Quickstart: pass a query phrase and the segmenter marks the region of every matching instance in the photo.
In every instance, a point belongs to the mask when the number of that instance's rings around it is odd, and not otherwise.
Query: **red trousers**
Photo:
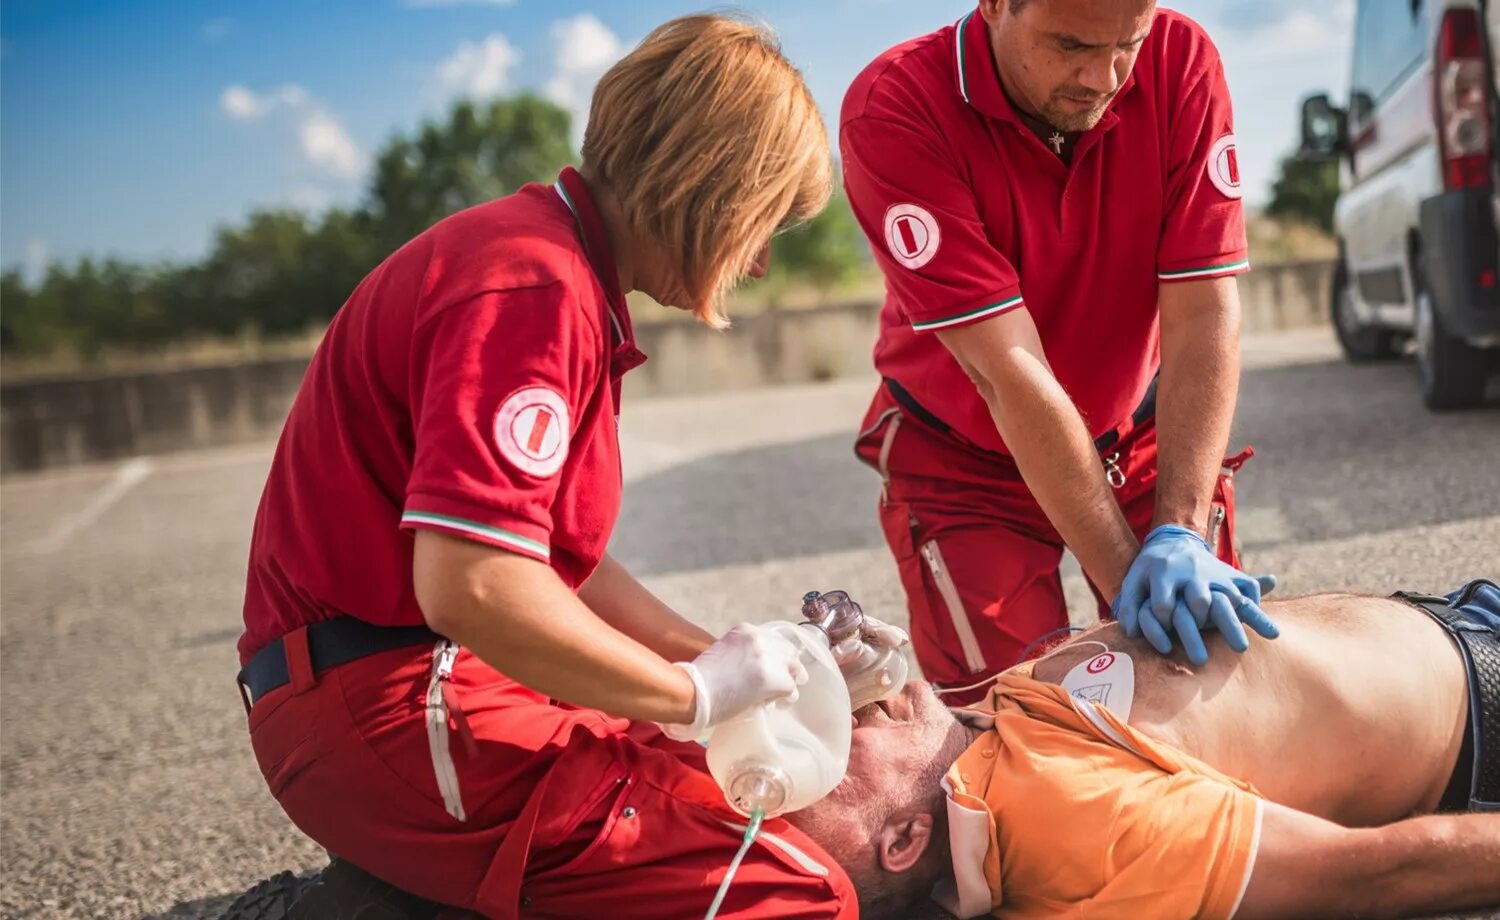
[[[745,823],[728,806],[705,769],[703,748],[667,740],[655,727],[556,705],[461,651],[453,660],[443,644],[386,651],[313,675],[302,629],[285,638],[291,682],[256,700],[248,717],[252,746],[272,793],[298,828],[330,851],[407,892],[493,918],[702,918],[743,838]],[[858,905],[848,876],[817,845],[782,820],[769,820],[736,875],[720,915],[727,918],[855,918]]]
[[[959,688],[978,683],[1019,662],[1030,646],[1069,623],[1059,572],[1064,543],[1030,491],[1010,457],[980,449],[907,413],[882,386],[871,406],[855,449],[859,457],[883,476],[879,516],[907,595],[914,649],[925,677],[941,688]],[[1101,464],[1115,472],[1116,498],[1138,539],[1147,535],[1154,515],[1157,460],[1154,418],[1133,426],[1127,421],[1116,444],[1102,453]],[[1252,453],[1248,450],[1225,461],[1214,492],[1209,542],[1220,558],[1235,565],[1233,474]],[[982,689],[944,693],[946,703],[971,703],[984,695]],[[1109,614],[1109,603],[1094,590],[1101,617]]]

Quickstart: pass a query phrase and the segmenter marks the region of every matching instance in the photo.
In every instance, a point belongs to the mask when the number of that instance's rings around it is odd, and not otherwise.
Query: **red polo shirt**
[[[366,277],[334,319],[307,372],[285,426],[259,507],[252,539],[240,653],[243,662],[270,641],[302,625],[344,614],[382,625],[421,624],[412,582],[413,528],[439,530],[549,562],[568,585],[579,587],[601,559],[618,514],[622,485],[616,428],[622,375],[645,359],[637,349],[602,221],[576,172],[567,168],[555,185],[528,185],[515,194],[448,217],[396,252]]]
[[[1200,26],[1176,12],[1160,10],[1130,76],[1098,125],[1079,138],[1069,165],[1024,125],[1001,88],[983,18],[972,11],[956,24],[886,51],[859,75],[846,95],[841,118],[841,150],[847,194],[885,276],[888,295],[881,316],[875,366],[963,437],[986,450],[1005,450],[985,404],[973,385],[932,331],[973,323],[1025,306],[1035,322],[1050,366],[1096,437],[1129,417],[1159,367],[1157,285],[1164,282],[1232,275],[1249,269],[1229,97],[1218,53]]]

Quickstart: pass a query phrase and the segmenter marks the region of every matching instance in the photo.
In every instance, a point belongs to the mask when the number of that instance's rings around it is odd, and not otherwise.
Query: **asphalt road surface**
[[[242,707],[232,685],[248,537],[272,446],[260,445],[6,480],[0,488],[0,769],[4,805],[0,810],[0,916],[59,918],[213,917],[237,891],[279,869],[311,869],[323,854],[289,825],[262,786],[246,741]],[[1298,333],[1250,340],[1234,445],[1253,444],[1259,452],[1239,476],[1240,530],[1248,569],[1277,572],[1286,591],[1447,589],[1476,576],[1500,577],[1500,408],[1441,416],[1422,410],[1409,364],[1354,367],[1343,363],[1324,333]],[[613,550],[672,605],[716,629],[742,619],[793,617],[808,589],[847,588],[873,613],[903,621],[901,593],[875,521],[876,476],[853,461],[850,445],[874,381],[861,380],[629,404],[622,425],[629,487]],[[1088,596],[1074,566],[1068,596],[1079,603]]]

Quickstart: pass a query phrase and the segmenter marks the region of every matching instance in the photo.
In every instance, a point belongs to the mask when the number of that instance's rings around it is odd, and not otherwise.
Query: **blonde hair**
[[[777,228],[809,219],[823,208],[831,194],[833,169],[827,130],[800,73],[783,56],[769,28],[724,16],[701,14],[678,18],[657,28],[601,78],[594,93],[582,151],[584,170],[603,179],[618,197],[634,229],[677,260],[673,282],[699,319],[717,329],[728,325],[720,305]]]

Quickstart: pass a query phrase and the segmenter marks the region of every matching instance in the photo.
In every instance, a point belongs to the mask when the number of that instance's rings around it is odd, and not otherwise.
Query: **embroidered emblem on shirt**
[[[884,233],[888,250],[897,262],[909,269],[918,269],[927,264],[937,253],[941,239],[940,227],[933,215],[926,209],[914,204],[905,203],[892,205],[886,212],[884,219]]]
[[[1237,156],[1236,138],[1232,133],[1219,139],[1212,148],[1207,163],[1208,176],[1218,190],[1229,198],[1238,199],[1242,197],[1240,168]]]
[[[543,478],[552,476],[562,467],[567,455],[569,423],[567,402],[556,391],[544,386],[530,386],[518,390],[505,399],[496,413],[493,426],[493,437],[497,448],[505,459],[522,471]]]

